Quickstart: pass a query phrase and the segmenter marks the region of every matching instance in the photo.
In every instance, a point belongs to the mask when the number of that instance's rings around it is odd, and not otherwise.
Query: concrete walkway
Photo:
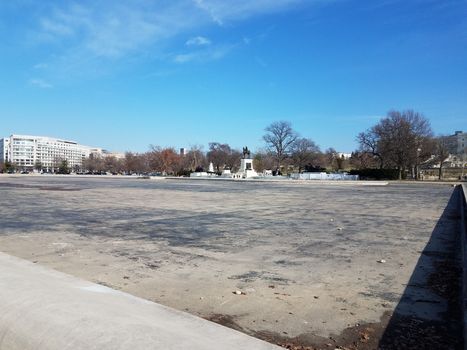
[[[200,318],[121,292],[34,264],[24,260],[0,253],[0,349],[11,350],[45,349],[49,350],[62,349],[85,350],[98,349],[146,349],[188,349],[193,350],[226,349],[280,349],[278,347]]]

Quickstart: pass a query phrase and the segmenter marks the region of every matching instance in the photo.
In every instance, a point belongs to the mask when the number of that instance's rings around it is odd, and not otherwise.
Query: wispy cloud
[[[71,40],[71,44],[67,49],[78,49],[98,57],[117,58],[154,43],[177,33],[181,30],[186,22],[173,20],[170,16],[172,8],[166,8],[162,14],[158,13],[151,7],[143,6],[127,6],[119,4],[113,6],[91,5],[86,7],[77,5],[73,5],[62,9],[54,9],[48,17],[40,19],[41,32],[58,41],[64,39]]]
[[[211,40],[205,37],[201,36],[198,36],[191,38],[185,42],[186,46],[204,46],[209,45],[211,44]]]
[[[36,69],[44,69],[48,68],[48,65],[45,63],[38,63],[34,65],[33,68]]]
[[[195,60],[197,56],[197,54],[193,53],[189,53],[185,54],[181,54],[175,55],[173,61],[177,63],[186,63]]]
[[[256,1],[247,0],[193,0],[197,7],[201,9],[207,13],[215,23],[221,25],[229,21],[240,20],[251,17],[255,15],[277,12],[286,9],[286,8],[304,2],[301,0],[254,0]]]
[[[220,59],[222,58],[235,48],[236,45],[221,45],[223,46],[213,47],[208,49],[191,52],[187,53],[177,54],[173,56],[173,62],[181,64],[181,63],[196,62],[206,62]]]
[[[192,34],[214,23],[223,25],[231,21],[239,21],[249,17],[281,11],[305,3],[305,0],[197,0],[157,1],[137,0],[116,2],[112,0],[88,1],[84,0],[79,2],[45,2],[35,6],[31,1],[28,6],[34,6],[35,27],[29,30],[37,45],[47,47],[48,57],[40,58],[42,63],[35,65],[35,69],[53,68],[48,70],[48,80],[67,79],[88,74],[97,75],[117,69],[119,62],[145,60],[151,59],[168,60],[175,63],[204,62],[220,59],[230,52],[235,45],[224,42],[214,44],[209,37]],[[167,52],[177,50],[173,39],[185,34],[189,39],[184,43],[185,50],[191,49],[195,51],[181,52],[175,55]],[[243,45],[251,44],[252,38],[241,38]]]
[[[40,79],[30,79],[29,82],[30,85],[43,89],[48,89],[53,87],[53,85],[44,80]]]
[[[62,36],[69,36],[73,34],[73,27],[70,26],[65,23],[63,23],[53,20],[45,18],[43,18],[40,22],[41,28],[46,32],[53,35]]]
[[[46,11],[38,20],[39,28],[39,34],[45,35],[50,39],[58,41],[66,38],[68,46],[86,50],[90,53],[103,57],[118,57],[140,49],[145,48],[185,32],[190,32],[213,21],[217,23],[233,20],[239,20],[256,15],[269,13],[282,10],[305,0],[187,0],[164,2],[156,2],[141,0],[137,0],[130,2],[116,2],[109,0],[103,0],[98,2],[88,2],[65,4],[57,3]],[[210,39],[202,36],[195,36],[187,41],[185,45],[207,45],[211,43]],[[185,15],[190,12],[190,16]]]

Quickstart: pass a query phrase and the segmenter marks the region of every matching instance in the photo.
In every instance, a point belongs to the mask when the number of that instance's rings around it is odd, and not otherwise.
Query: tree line
[[[413,110],[391,110],[378,122],[367,130],[361,132],[355,137],[360,147],[352,153],[350,158],[345,157],[333,148],[329,148],[324,151],[310,138],[300,136],[288,121],[273,122],[265,128],[263,138],[264,146],[254,153],[254,167],[259,173],[268,168],[278,174],[296,171],[332,171],[353,170],[357,172],[368,168],[386,175],[391,171],[400,179],[408,176],[418,179],[421,165],[439,163],[439,175],[441,179],[444,162],[450,155],[446,137],[435,137],[429,121],[424,115]],[[226,144],[211,141],[208,151],[204,152],[202,146],[194,146],[183,156],[177,154],[173,148],[163,149],[152,146],[148,152],[138,155],[127,152],[124,163],[126,172],[137,171],[144,172],[157,171],[165,173],[182,175],[195,171],[207,170],[209,162],[213,163],[215,171],[219,173],[226,167],[233,172],[238,170],[242,153]]]
[[[216,142],[209,142],[207,152],[199,145],[193,146],[183,154],[178,153],[173,147],[163,148],[151,145],[147,152],[139,153],[127,152],[122,160],[112,156],[102,157],[93,154],[83,162],[83,169],[88,172],[97,173],[105,172],[133,174],[145,174],[158,173],[166,175],[188,175],[192,172],[199,171],[207,171],[211,162],[215,172],[220,174],[225,169],[235,172],[239,170],[242,152],[226,143]],[[254,168],[259,172],[266,170],[273,170],[276,174],[288,173],[294,171],[323,171],[330,170],[335,171],[344,169],[346,165],[346,160],[339,156],[336,150],[330,147],[323,153],[313,139],[301,137],[292,127],[291,123],[286,121],[278,121],[267,126],[263,135],[264,147],[256,151],[253,156]]]
[[[263,141],[264,145],[254,153],[254,168],[259,172],[268,169],[277,174],[296,172],[336,171],[349,170],[359,171],[371,169],[373,174],[377,172],[384,174],[395,171],[400,179],[409,174],[414,178],[418,177],[420,165],[430,162],[440,164],[439,175],[441,179],[443,163],[450,154],[445,137],[435,137],[429,122],[422,114],[411,110],[400,111],[392,110],[371,128],[358,134],[356,138],[360,147],[352,153],[350,159],[340,154],[333,148],[329,148],[324,151],[310,138],[300,136],[288,121],[273,122],[264,129]],[[172,147],[164,148],[152,145],[147,152],[139,153],[127,152],[122,160],[112,156],[104,157],[94,154],[84,160],[81,169],[70,169],[74,171],[84,171],[94,173],[106,172],[132,174],[147,174],[156,173],[181,176],[197,171],[207,171],[211,162],[215,172],[220,173],[225,169],[235,172],[239,169],[242,152],[226,143],[210,142],[206,152],[201,145],[194,145],[182,155]]]

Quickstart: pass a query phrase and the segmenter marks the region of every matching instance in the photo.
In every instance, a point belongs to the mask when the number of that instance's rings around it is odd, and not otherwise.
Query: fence
[[[330,174],[322,172],[320,173],[310,173],[306,172],[304,173],[295,173],[291,174],[291,178],[293,179],[300,180],[349,180],[354,181],[359,180],[359,175],[351,175],[344,173],[330,173]]]

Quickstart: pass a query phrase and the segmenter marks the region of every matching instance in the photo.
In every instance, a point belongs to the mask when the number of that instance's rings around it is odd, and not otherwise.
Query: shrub
[[[348,174],[355,175],[359,175],[360,179],[365,180],[369,179],[374,180],[398,180],[399,176],[399,172],[398,169],[382,169],[366,168],[368,169],[351,170]]]

